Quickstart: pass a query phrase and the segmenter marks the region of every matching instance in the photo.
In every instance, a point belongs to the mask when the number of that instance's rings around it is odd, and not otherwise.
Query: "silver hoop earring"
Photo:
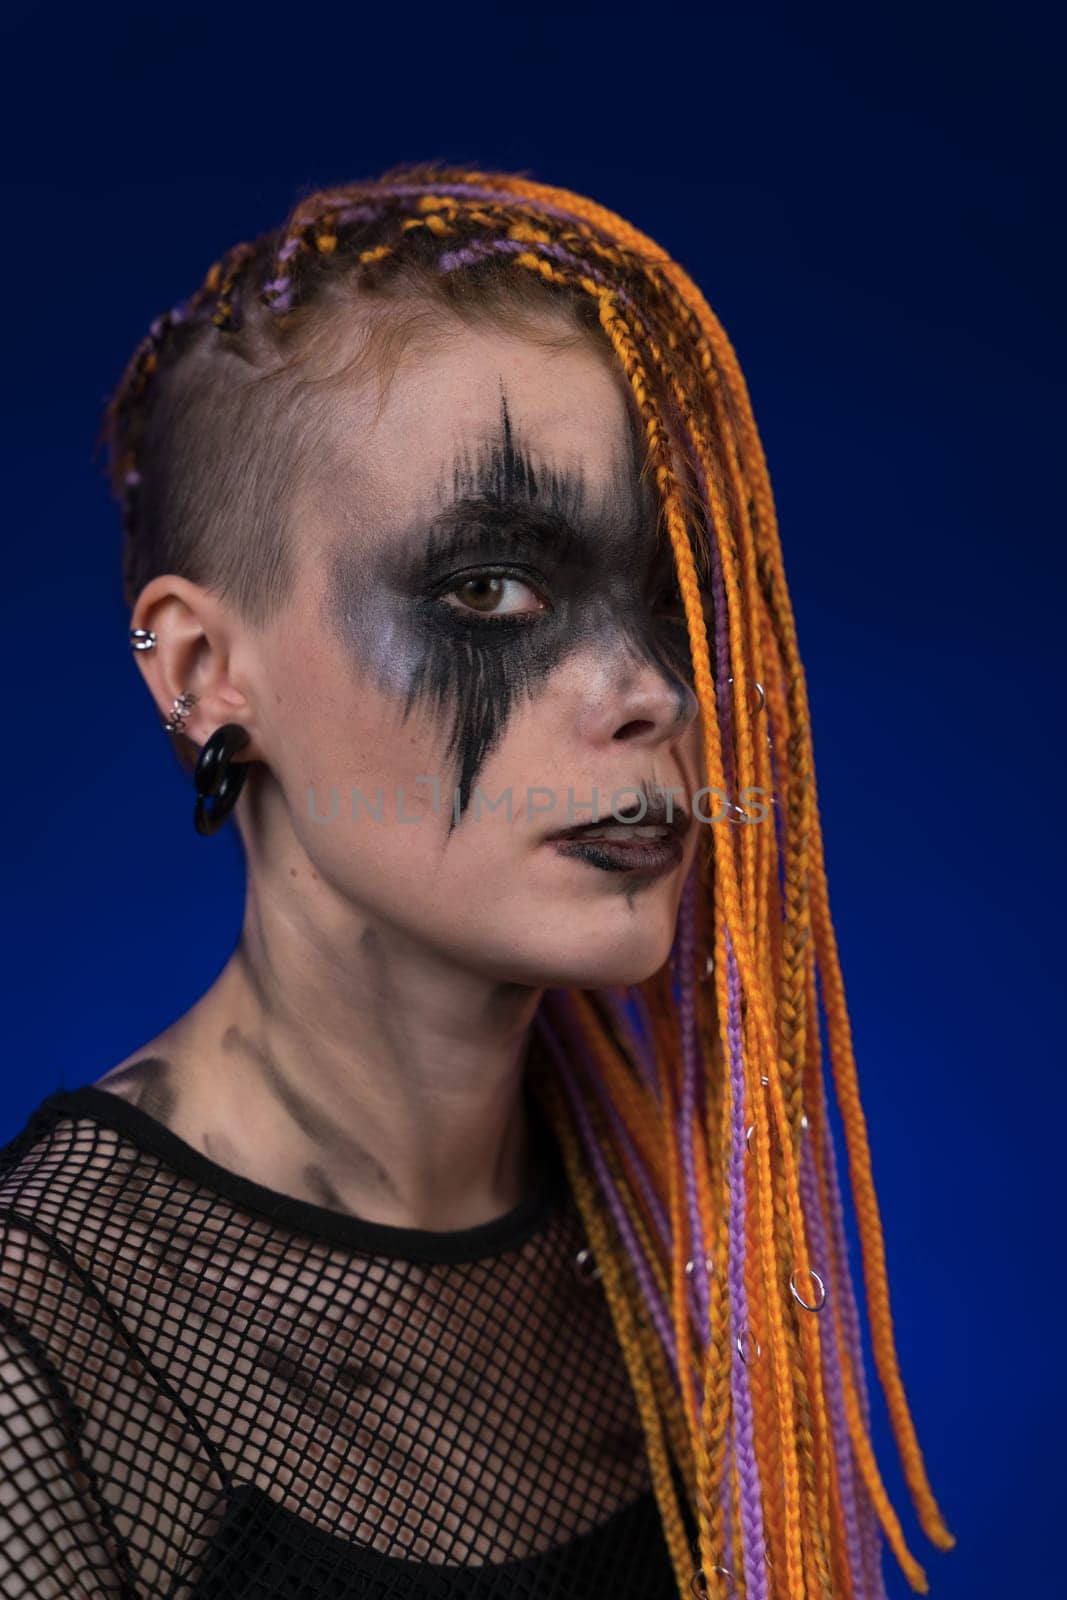
[[[157,640],[153,631],[140,628],[130,628],[129,633],[129,642],[132,649],[136,651],[152,649],[156,646]]]

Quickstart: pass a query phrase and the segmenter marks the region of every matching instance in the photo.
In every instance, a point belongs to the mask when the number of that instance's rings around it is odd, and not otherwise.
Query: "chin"
[[[480,907],[473,912],[471,924],[459,935],[455,923],[441,929],[442,945],[466,966],[496,980],[533,988],[606,988],[641,984],[661,969],[670,956],[675,936],[677,909],[675,900],[629,902],[619,899],[564,906],[557,900],[546,905],[544,897],[522,902],[515,896],[506,898],[497,915],[479,916]]]
[[[605,961],[595,965],[586,964],[576,970],[575,974],[554,980],[553,987],[599,988],[626,987],[643,983],[661,969],[669,956],[669,949],[657,955],[654,959]]]
[[[592,988],[627,986],[642,983],[660,970],[670,957],[675,936],[677,916],[676,898],[657,895],[655,900],[648,898],[600,900],[547,919],[538,941],[544,958],[544,986]]]
[[[662,936],[607,940],[601,945],[591,938],[575,943],[572,930],[570,939],[562,939],[541,965],[541,975],[535,980],[538,987],[567,988],[603,988],[635,985],[643,982],[659,971],[670,956],[672,938]]]

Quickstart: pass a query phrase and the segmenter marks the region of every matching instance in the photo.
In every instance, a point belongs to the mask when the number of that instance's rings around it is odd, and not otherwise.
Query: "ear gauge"
[[[227,818],[235,805],[248,773],[249,762],[232,764],[232,756],[249,742],[250,735],[244,725],[229,723],[218,727],[205,742],[199,754],[194,773],[197,798],[194,813],[194,825],[198,833],[205,835],[215,832]],[[214,805],[209,809],[205,803],[208,798],[214,798]]]
[[[194,811],[194,827],[199,834],[208,835],[218,830],[232,812],[247,777],[248,762],[232,764],[232,756],[249,742],[250,734],[244,726],[236,723],[227,723],[216,729],[201,747],[194,771],[194,783],[197,795]],[[171,715],[163,725],[169,733],[184,732],[186,714],[198,698],[190,691],[186,691],[175,699]],[[207,800],[213,800],[214,804],[208,807]]]

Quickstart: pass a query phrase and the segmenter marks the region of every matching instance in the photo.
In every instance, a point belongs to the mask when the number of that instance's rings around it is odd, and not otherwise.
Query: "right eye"
[[[497,617],[533,616],[551,610],[547,601],[529,582],[510,573],[487,570],[469,574],[439,593],[440,600],[462,614],[479,616],[488,620]]]

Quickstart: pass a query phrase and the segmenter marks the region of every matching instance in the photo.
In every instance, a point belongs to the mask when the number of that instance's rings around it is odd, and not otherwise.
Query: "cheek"
[[[403,706],[410,699],[411,687],[420,670],[420,653],[396,606],[380,588],[362,590],[350,581],[330,597],[326,609],[336,643],[336,670],[345,681],[356,686],[357,691],[372,691],[391,698],[394,708]]]
[[[452,832],[451,783],[421,784],[415,780],[441,770],[414,744],[398,748],[395,734],[382,745],[368,739],[366,776],[353,768],[352,783],[341,785],[334,819],[314,823],[305,812],[296,819],[299,843],[312,871],[344,903],[372,919],[409,932],[414,938],[482,966],[501,949],[523,942],[517,936],[515,907],[528,885],[516,838],[522,824],[510,825],[503,811],[463,819],[467,825]],[[353,785],[363,792],[354,815],[350,790]],[[323,796],[320,808],[329,819],[329,797]],[[383,791],[379,816],[377,786]]]
[[[322,816],[337,814],[350,841],[368,830],[364,820],[370,807],[380,805],[385,819],[397,811],[397,787],[404,791],[403,812],[416,814],[427,806],[433,787],[415,780],[444,772],[447,742],[437,721],[416,707],[405,719],[403,701],[392,685],[382,686],[379,673],[370,670],[340,640],[311,650],[288,647],[276,656],[268,698],[272,713],[265,754],[301,830],[308,828],[311,811]],[[357,791],[355,823],[351,819],[353,790]],[[381,837],[384,823],[374,823],[374,837]]]

